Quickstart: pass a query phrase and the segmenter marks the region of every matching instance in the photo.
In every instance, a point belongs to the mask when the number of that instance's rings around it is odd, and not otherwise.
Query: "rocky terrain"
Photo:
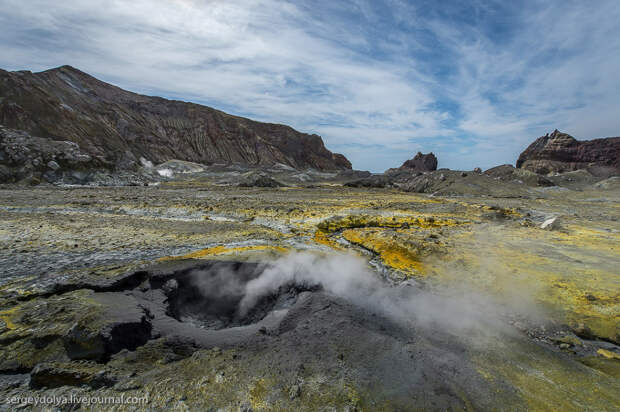
[[[410,187],[360,188],[341,185],[368,176],[367,172],[301,172],[280,168],[257,170],[171,161],[152,168],[153,173],[167,170],[156,185],[129,187],[1,185],[0,220],[0,396],[148,396],[148,405],[98,405],[96,410],[429,410],[506,408],[512,410],[616,410],[620,400],[620,340],[617,271],[620,242],[619,178],[602,179],[580,170],[549,178],[506,165],[483,172],[439,170],[410,176],[410,184],[424,180],[424,193],[414,193]]]
[[[540,137],[529,146],[519,157],[516,164],[516,168],[521,168],[542,174],[568,172],[586,168],[592,174],[606,177],[620,174],[620,137],[612,137],[587,141],[578,141],[568,134],[556,130],[550,134]]]
[[[56,141],[73,143],[72,149],[89,156],[92,165],[114,171],[133,170],[146,164],[158,164],[173,159],[208,164],[235,164],[258,167],[280,164],[296,169],[337,170],[351,169],[351,164],[344,156],[327,151],[320,136],[304,134],[284,125],[262,123],[224,113],[206,106],[131,93],[101,81],[70,66],[64,66],[35,74],[27,71],[11,72],[0,70],[0,124],[21,134],[22,141],[30,133],[32,141],[18,149],[23,152],[37,144],[36,152],[51,154],[49,146],[55,146],[55,151],[64,149]],[[11,139],[11,146],[17,145],[21,140]],[[46,143],[40,139],[49,139],[52,143]]]
[[[325,150],[320,137],[303,134],[285,126],[262,124],[197,105],[132,94],[66,66],[42,73],[0,72],[0,411],[27,410],[320,411],[509,410],[616,411],[620,405],[620,300],[617,269],[620,262],[620,184],[616,138],[579,142],[557,131],[532,143],[516,164],[469,171],[438,169],[434,154],[421,154],[382,174],[353,170],[345,158]],[[44,405],[20,404],[18,400],[120,397],[143,398],[145,403]]]

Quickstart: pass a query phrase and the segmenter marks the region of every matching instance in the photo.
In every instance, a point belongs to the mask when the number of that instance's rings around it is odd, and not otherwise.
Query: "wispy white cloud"
[[[300,130],[322,134],[328,146],[347,154],[356,167],[382,171],[410,157],[418,150],[435,150],[443,167],[470,168],[514,161],[520,151],[532,138],[557,127],[584,138],[618,134],[617,101],[620,83],[616,73],[620,68],[620,10],[615,1],[596,1],[596,6],[579,2],[526,2],[510,10],[510,21],[501,22],[501,2],[479,0],[464,9],[455,2],[453,15],[426,2],[411,2],[403,0],[300,3],[281,0],[159,0],[109,1],[103,5],[81,0],[50,3],[42,0],[0,0],[0,24],[7,29],[0,32],[0,68],[41,70],[67,63],[130,90],[196,101],[259,120],[286,123]],[[504,32],[500,23],[515,25]]]

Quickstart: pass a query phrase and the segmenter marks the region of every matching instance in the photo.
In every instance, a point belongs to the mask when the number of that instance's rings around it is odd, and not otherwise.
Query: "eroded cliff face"
[[[333,153],[326,149],[320,136],[301,133],[285,125],[262,123],[231,115],[202,105],[135,94],[106,83],[69,66],[62,67],[38,73],[0,71],[0,124],[13,129],[23,130],[33,135],[60,141],[70,141],[78,144],[80,149],[110,169],[130,169],[139,163],[140,156],[154,163],[177,159],[208,164],[220,163],[264,166],[281,163],[297,169],[342,170],[351,168],[350,162],[342,155]]]
[[[620,174],[620,137],[613,137],[583,141],[579,141],[565,133],[555,130],[553,133],[540,137],[529,146],[519,157],[516,164],[517,168],[521,168],[542,174],[567,172],[582,169],[587,169],[597,175],[609,175]]]

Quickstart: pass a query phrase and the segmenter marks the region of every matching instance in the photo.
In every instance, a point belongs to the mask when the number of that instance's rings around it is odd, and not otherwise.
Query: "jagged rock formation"
[[[54,141],[69,141],[77,144],[80,151],[91,157],[93,162],[108,169],[121,170],[131,169],[146,161],[156,164],[175,159],[205,164],[240,164],[252,166],[267,166],[279,163],[298,169],[340,170],[351,169],[351,164],[343,155],[333,153],[326,149],[320,136],[301,133],[285,125],[262,123],[231,115],[202,105],[135,94],[106,83],[69,66],[64,66],[35,74],[28,71],[9,72],[0,69],[0,124]]]
[[[553,186],[556,184],[545,177],[528,170],[514,168],[512,165],[505,164],[491,168],[485,171],[484,174],[497,180],[504,182],[517,182],[524,183],[528,186],[533,187],[546,187]]]
[[[579,141],[567,134],[555,130],[553,133],[540,137],[529,146],[518,158],[516,167],[526,169],[539,174],[560,173],[583,169],[587,169],[595,175],[608,176],[620,173],[620,137],[601,138],[588,141]]]
[[[380,188],[393,187],[400,187],[400,185],[423,174],[437,170],[437,157],[432,153],[424,154],[418,152],[415,157],[406,161],[399,168],[391,168],[387,170],[381,175],[374,175],[360,176],[360,178],[346,183],[345,186],[354,187]]]
[[[77,144],[69,141],[60,141],[32,136],[25,132],[6,128],[0,125],[0,182],[6,182],[17,181],[42,175],[47,180],[51,181],[55,179],[57,173],[62,173],[61,169],[77,171],[98,167],[98,162],[79,148]]]
[[[438,162],[436,156],[432,152],[427,154],[423,154],[420,152],[418,152],[413,159],[406,160],[399,168],[392,168],[387,170],[386,173],[391,174],[403,172],[409,172],[413,171],[420,172],[428,172],[437,170],[437,166]]]

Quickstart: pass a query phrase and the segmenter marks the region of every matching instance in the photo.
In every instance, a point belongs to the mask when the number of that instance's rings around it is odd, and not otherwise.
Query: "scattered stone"
[[[288,393],[289,393],[289,397],[292,401],[293,400],[297,398],[301,395],[301,387],[297,384],[295,384],[290,387]]]
[[[559,219],[558,217],[554,217],[546,220],[541,224],[540,228],[546,230],[553,230],[558,229],[560,225]]]
[[[578,336],[583,339],[592,340],[596,339],[596,337],[593,333],[591,329],[583,323],[579,323],[573,328],[573,332]]]
[[[166,295],[170,295],[175,292],[177,291],[178,287],[179,287],[178,282],[176,279],[169,279],[162,287],[162,289]]]

